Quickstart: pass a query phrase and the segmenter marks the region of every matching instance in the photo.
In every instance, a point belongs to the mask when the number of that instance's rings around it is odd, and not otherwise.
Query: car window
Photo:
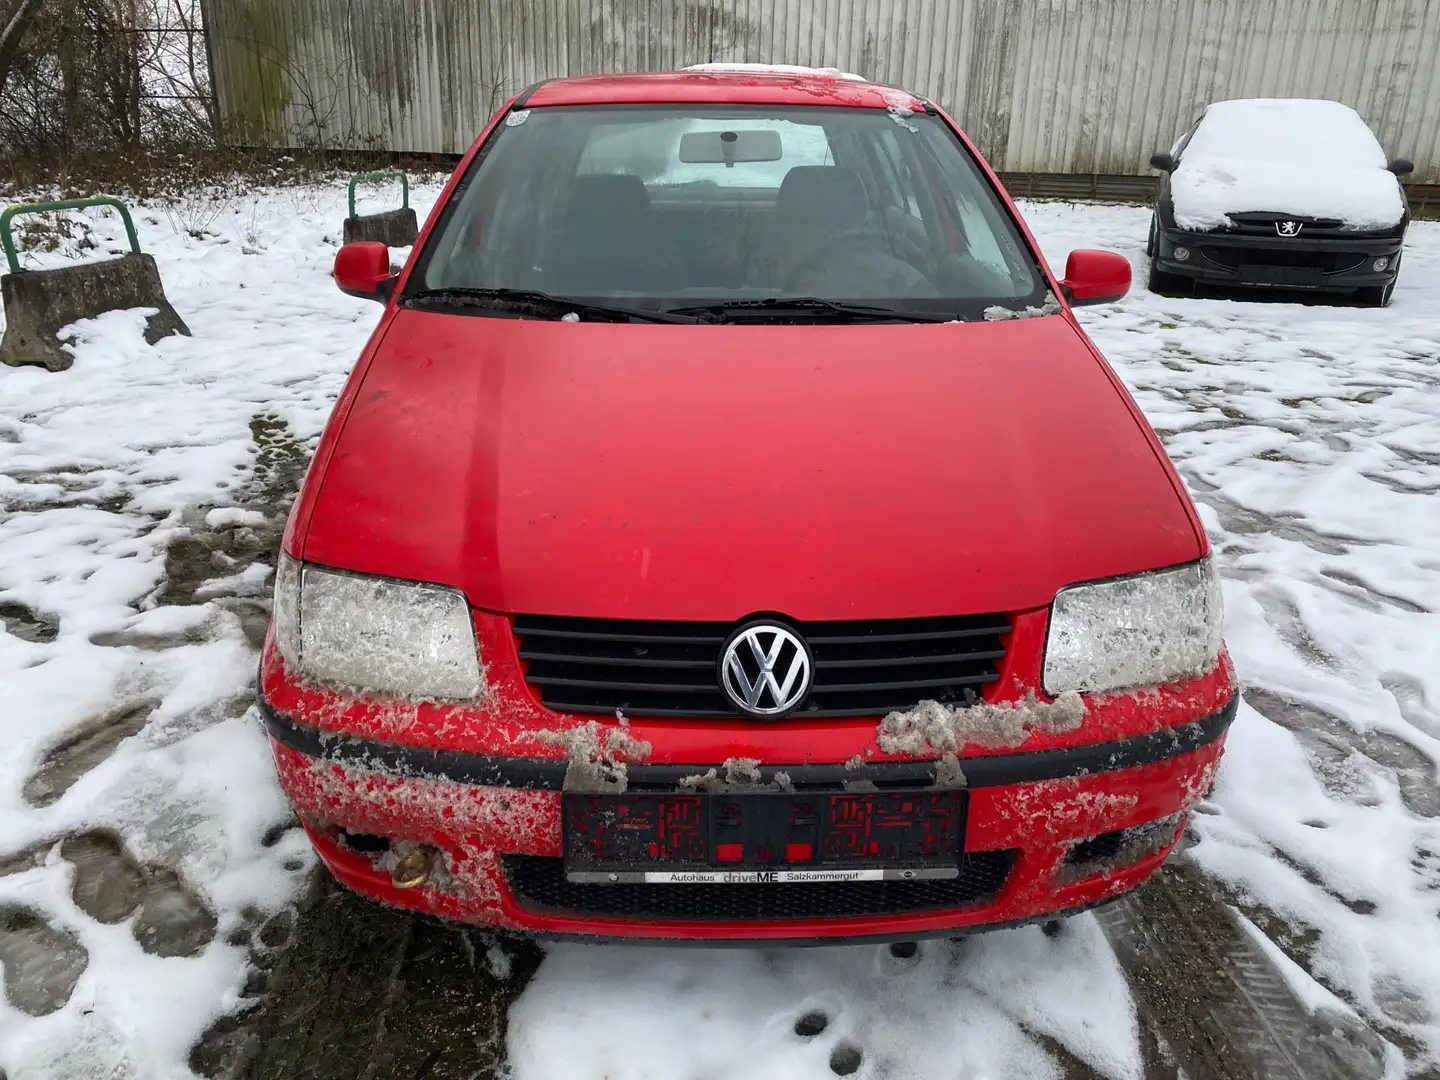
[[[1196,119],[1190,126],[1176,141],[1171,150],[1172,156],[1178,161],[1184,150],[1191,140],[1203,119],[1203,113],[1201,117]]]
[[[591,106],[534,108],[500,125],[445,207],[413,275],[411,288],[528,290],[593,301],[624,299],[626,306],[662,309],[715,302],[813,297],[978,318],[986,306],[1042,303],[1046,285],[1034,255],[967,149],[940,118],[918,113],[902,122],[880,109],[759,106]]]

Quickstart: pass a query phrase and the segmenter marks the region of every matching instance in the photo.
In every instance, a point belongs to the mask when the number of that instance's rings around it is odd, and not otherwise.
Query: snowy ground
[[[313,866],[304,841],[289,824],[249,702],[271,552],[308,448],[379,309],[337,293],[327,276],[344,209],[341,185],[245,194],[217,206],[140,207],[137,224],[194,336],[144,345],[137,314],[115,312],[78,329],[71,372],[0,369],[0,769],[0,1066],[11,1080],[186,1077],[187,1053],[213,1018],[247,1001],[254,966],[284,938],[285,913]],[[1416,224],[1391,309],[1132,296],[1081,316],[1156,425],[1200,503],[1226,577],[1229,641],[1247,690],[1215,796],[1195,820],[1189,857],[1245,916],[1303,1000],[1357,1012],[1417,1074],[1440,1064],[1440,498],[1440,225]],[[510,1014],[509,1049],[515,1080],[723,1077],[1061,1077],[1078,1066],[1126,1080],[1144,1075],[1143,1018],[1105,922],[1087,915],[1054,939],[1033,928],[925,947],[907,960],[874,948],[739,952],[553,947]],[[1030,204],[1025,212],[1057,269],[1071,247],[1107,247],[1129,254],[1142,281],[1146,212],[1137,209]],[[119,225],[95,214],[95,237],[118,248]],[[423,216],[438,189],[431,183],[414,200]]]

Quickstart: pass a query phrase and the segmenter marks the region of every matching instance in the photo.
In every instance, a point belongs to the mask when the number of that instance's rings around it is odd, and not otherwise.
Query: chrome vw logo
[[[770,623],[755,623],[743,627],[730,638],[722,654],[720,665],[720,682],[728,697],[743,712],[754,716],[779,717],[798,705],[810,690],[812,665],[810,654],[803,641],[792,630]]]
[[[1302,223],[1294,220],[1284,220],[1275,222],[1278,235],[1284,236],[1296,236],[1300,234],[1302,229]]]

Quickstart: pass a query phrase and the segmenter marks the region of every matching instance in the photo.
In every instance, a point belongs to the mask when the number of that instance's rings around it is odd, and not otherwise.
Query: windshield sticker
[[[531,110],[527,109],[513,111],[507,114],[504,121],[505,125],[509,127],[517,127],[525,123],[530,115]]]

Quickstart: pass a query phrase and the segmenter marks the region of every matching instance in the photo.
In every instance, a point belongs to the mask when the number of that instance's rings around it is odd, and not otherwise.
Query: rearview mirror
[[[1414,169],[1414,165],[1411,160],[1403,158],[1396,158],[1387,165],[1387,169],[1399,178],[1413,173]]]
[[[1083,306],[1110,302],[1121,299],[1128,293],[1131,282],[1131,269],[1129,261],[1123,256],[1109,251],[1081,249],[1071,252],[1067,260],[1065,277],[1060,284],[1066,298],[1072,306]]]
[[[771,129],[757,130],[739,130],[691,132],[682,135],[679,145],[679,159],[682,163],[725,164],[728,168],[737,162],[765,162],[781,160],[782,148],[779,132]]]
[[[1173,172],[1177,166],[1176,160],[1172,154],[1168,152],[1158,152],[1151,155],[1150,160],[1151,167],[1166,173]]]
[[[387,246],[375,241],[356,241],[342,246],[336,253],[332,275],[340,290],[350,295],[385,303],[391,295],[396,279],[390,268],[389,254]]]

